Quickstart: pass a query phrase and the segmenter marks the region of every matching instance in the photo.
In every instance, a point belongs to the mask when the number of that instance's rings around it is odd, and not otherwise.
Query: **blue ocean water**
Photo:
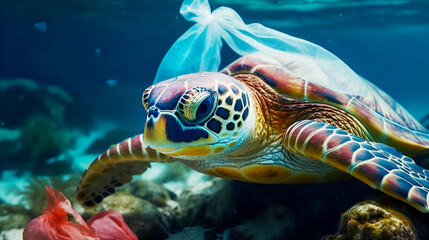
[[[192,25],[179,15],[180,1],[107,1],[83,2],[70,0],[61,3],[38,1],[39,3],[6,1],[1,1],[1,58],[0,73],[2,78],[26,77],[42,83],[57,84],[94,107],[91,112],[109,119],[114,119],[138,127],[142,126],[144,113],[139,100],[142,92],[152,81],[162,58],[174,41]],[[370,80],[402,104],[419,120],[425,115],[424,103],[428,102],[426,70],[429,66],[426,57],[429,51],[428,40],[428,4],[424,1],[400,1],[390,4],[379,1],[315,1],[266,1],[246,1],[234,3],[212,1],[212,10],[224,3],[233,8],[239,13],[246,23],[258,22],[291,35],[305,39],[320,45],[335,54],[359,74]],[[48,27],[46,33],[39,30],[33,25],[44,21]],[[104,83],[110,79],[116,79],[119,83],[115,88],[111,88]],[[233,58],[225,58],[222,64],[227,65]]]
[[[15,179],[30,175],[52,175],[53,171],[43,172],[48,165],[45,160],[62,156],[61,149],[68,149],[72,157],[89,158],[66,170],[67,164],[60,165],[60,175],[83,170],[102,146],[91,152],[85,152],[93,140],[111,129],[119,129],[103,147],[109,147],[113,142],[143,131],[146,112],[141,103],[142,92],[152,83],[161,60],[175,40],[193,24],[184,20],[178,12],[182,1],[164,0],[160,1],[136,0],[82,1],[78,0],[52,1],[47,0],[31,1],[1,0],[0,5],[0,116],[1,139],[3,144],[0,151],[0,169],[2,178],[9,178],[11,171],[22,171],[17,175],[13,173]],[[351,1],[309,0],[273,1],[260,0],[244,1],[211,0],[212,9],[225,5],[237,11],[246,23],[256,22],[285,33],[318,44],[336,55],[356,72],[382,89],[395,99],[418,120],[423,120],[429,113],[429,82],[427,71],[429,67],[429,2],[408,0],[384,1]],[[74,147],[59,145],[56,152],[41,153],[16,149],[21,153],[13,155],[13,140],[20,139],[18,131],[31,124],[27,118],[39,112],[51,116],[58,116],[57,111],[61,111],[61,119],[54,119],[47,129],[61,134],[55,138],[57,142],[64,138],[70,139],[64,142]],[[8,94],[4,91],[10,82],[27,79],[39,86],[58,86],[66,92],[51,89],[36,91],[39,95],[55,92],[62,95],[50,105],[31,95],[37,87],[26,82],[23,89]],[[223,51],[222,66],[226,66],[236,58],[226,47]],[[315,233],[321,236],[335,232],[335,222]],[[330,190],[335,185],[328,185],[321,189],[332,194],[337,190]],[[307,185],[305,192],[318,191],[318,187]],[[13,201],[14,197],[0,195],[1,201]],[[23,141],[21,136],[20,146],[26,143],[32,145],[31,139]],[[85,133],[85,137],[72,137],[76,132]],[[336,209],[334,219],[345,209]],[[64,103],[65,109],[56,105],[58,101]],[[60,132],[56,129],[68,129],[68,133]],[[292,186],[293,191],[299,191],[297,186]],[[305,225],[296,228],[303,230]],[[302,215],[299,220],[306,221]],[[102,133],[94,132],[95,128]]]

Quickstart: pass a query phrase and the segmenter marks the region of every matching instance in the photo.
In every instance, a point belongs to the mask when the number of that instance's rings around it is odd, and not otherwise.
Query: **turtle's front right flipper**
[[[115,188],[131,181],[133,175],[141,174],[148,168],[150,167],[150,162],[171,162],[176,160],[148,147],[144,147],[143,140],[143,133],[132,138],[128,138],[120,143],[113,146],[108,150],[96,158],[82,175],[76,194],[76,200],[87,206],[93,206],[102,201],[102,199],[115,192]]]
[[[423,212],[429,212],[428,202],[429,182],[429,171],[415,164],[413,160],[391,147],[381,143],[374,143],[348,133],[339,128],[326,123],[314,121],[306,120],[295,123],[289,127],[285,135],[284,141],[284,145],[287,150],[295,154],[304,155],[316,160],[322,161],[340,170],[349,174],[372,187],[392,196],[409,204]]]

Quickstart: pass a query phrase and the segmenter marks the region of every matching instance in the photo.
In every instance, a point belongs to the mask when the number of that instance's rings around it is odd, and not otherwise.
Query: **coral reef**
[[[0,121],[8,128],[13,128],[21,126],[28,117],[35,114],[43,114],[47,116],[55,122],[63,122],[66,108],[73,100],[71,96],[60,87],[40,84],[28,79],[0,79],[0,102],[6,102],[14,108],[2,108]]]
[[[410,240],[417,239],[417,235],[411,222],[407,217],[398,211],[386,208],[374,202],[362,202],[355,205],[353,207],[343,214],[339,230],[337,234],[327,236],[323,238],[324,240],[367,239],[388,239],[397,240],[406,239]]]
[[[17,163],[13,160],[17,158],[17,155],[19,155],[20,146],[19,141],[20,134],[20,130],[13,130],[0,127],[0,150],[1,154],[0,159],[0,169],[7,169],[12,167],[16,167]]]
[[[60,128],[58,124],[45,115],[39,114],[29,116],[20,130],[1,129],[0,134],[0,150],[3,154],[0,157],[0,169],[18,169],[23,170],[28,169],[37,174],[47,173],[51,175],[58,175],[70,172],[70,159],[60,159],[63,161],[48,161],[51,159],[61,155],[69,148],[71,142],[71,138],[64,129]],[[62,163],[65,168],[59,167]]]
[[[334,231],[337,217],[341,212],[339,205],[347,205],[351,200],[345,201],[332,193],[339,191],[329,186],[321,185],[310,186],[304,185],[296,186],[266,185],[238,182],[215,178],[202,180],[185,189],[177,196],[159,184],[151,181],[137,180],[118,189],[118,192],[106,198],[94,208],[83,208],[74,203],[74,208],[87,220],[97,213],[114,209],[122,215],[126,223],[139,239],[149,240],[154,239],[217,239],[222,236],[226,239],[235,240],[255,240],[259,239],[270,240],[282,239],[287,236],[293,239],[316,239]],[[409,220],[398,212],[370,202],[366,202],[357,205],[343,215],[342,225],[336,234],[325,237],[325,239],[364,239],[370,237],[376,239],[390,239],[391,235],[416,239],[417,234]],[[24,196],[25,204],[30,210],[21,207],[13,208],[7,205],[8,214],[3,216],[5,221],[12,221],[12,215],[17,218],[21,213],[27,220],[22,219],[22,223],[40,214],[45,201],[42,196],[44,184],[51,184],[62,190],[72,202],[77,179],[62,180],[55,178],[44,179],[36,178],[31,181]],[[386,196],[386,201],[390,203],[389,208],[400,209],[406,208],[406,215],[411,217],[416,226],[420,225],[423,230],[419,229],[419,236],[428,236],[423,227],[427,225],[427,217],[402,203]],[[309,217],[319,223],[307,232]],[[314,199],[315,191],[320,195],[329,194],[339,201],[330,201],[330,198],[320,196]],[[22,224],[16,224],[16,228],[22,227]],[[323,232],[327,229],[333,229],[328,232]],[[357,194],[350,194],[355,198]]]
[[[8,169],[30,170],[36,174],[58,175],[71,172],[70,168],[72,160],[68,157],[67,152],[72,145],[74,139],[91,125],[91,112],[87,104],[83,104],[81,100],[75,100],[64,90],[57,86],[49,85],[38,83],[29,79],[0,79],[0,102],[5,103],[10,107],[5,106],[0,108],[0,153],[0,170]]]
[[[148,196],[145,206],[154,208],[158,217],[153,217],[154,213],[148,212],[156,222],[161,217],[163,226],[169,235],[169,239],[180,239],[184,236],[184,232],[189,232],[196,236],[204,236],[204,239],[217,239],[216,237],[222,236],[227,239],[257,239],[272,240],[281,239],[287,236],[293,239],[316,239],[327,234],[326,229],[335,229],[336,217],[340,214],[341,206],[346,206],[358,195],[354,189],[359,189],[359,183],[336,183],[336,185],[345,185],[349,193],[350,199],[344,199],[344,193],[329,185],[316,185],[312,186],[304,185],[295,186],[287,185],[266,185],[229,181],[224,179],[212,178],[198,183],[191,187],[185,188],[177,198],[173,197],[166,201],[166,205],[155,205],[156,201],[149,192],[153,191],[158,192],[159,185],[150,186],[151,182],[139,181],[130,188],[121,188],[135,195],[134,191],[142,191],[141,197]],[[385,226],[370,233],[372,238],[388,233],[397,235],[404,234],[411,239],[417,235],[410,221],[398,212],[377,206],[384,211],[383,214],[376,214],[372,220],[380,220],[374,226],[378,224]],[[413,216],[413,221],[424,227],[427,223],[427,219],[425,215],[401,202],[385,196],[390,208],[395,209],[407,209],[406,215]],[[311,231],[307,231],[308,227],[308,217],[319,223]],[[347,233],[340,232],[336,235],[331,235],[331,239],[347,237]],[[402,231],[402,234],[388,229],[396,218],[402,222],[394,222],[396,231]],[[133,220],[128,219],[124,216],[131,229],[135,230]],[[137,234],[141,239],[144,231],[153,231],[149,229],[144,229]],[[150,239],[165,239],[164,235],[158,235],[159,238],[147,238]],[[106,205],[96,211],[111,208]],[[140,218],[147,218],[144,213],[140,213]],[[428,235],[423,231],[419,230],[423,237]],[[334,197],[339,201],[330,201]],[[366,229],[362,234],[369,234]],[[112,207],[117,201],[112,201]],[[387,219],[377,219],[382,216]],[[137,186],[144,187],[144,191]],[[367,217],[373,217],[369,213]],[[187,238],[191,239],[202,239],[200,238]],[[319,193],[316,197],[315,192]]]
[[[25,208],[22,206],[17,206],[6,204],[0,204],[0,232],[16,228],[24,228],[31,218],[30,217],[30,211]]]
[[[74,140],[83,135],[81,128],[70,128],[69,119],[65,119],[69,108],[74,103],[72,97],[60,87],[46,85],[27,79],[14,79],[8,80],[0,79],[0,102],[4,105],[0,109],[0,174],[2,178],[0,184],[2,190],[0,194],[6,202],[16,204],[21,194],[22,198],[21,205],[31,210],[27,215],[34,217],[41,213],[44,201],[44,184],[53,185],[64,191],[62,187],[56,185],[63,182],[61,178],[46,180],[30,180],[28,185],[23,191],[19,191],[23,187],[22,183],[31,175],[63,176],[73,172],[72,166],[75,159],[70,150]],[[68,184],[73,187],[70,196],[74,193],[78,178]],[[9,179],[8,172],[13,172],[14,179]],[[17,178],[18,183],[13,184]]]
[[[21,131],[19,139],[21,147],[20,153],[28,157],[30,161],[26,161],[25,163],[33,165],[32,168],[44,168],[47,159],[57,156],[63,152],[68,145],[64,134],[57,124],[44,115],[32,115],[25,123]]]
[[[362,189],[361,183],[351,182],[320,185],[268,185],[247,183],[208,177],[189,182],[193,172],[185,171],[181,174],[176,168],[179,179],[169,179],[169,183],[176,183],[168,186],[174,193],[155,181],[136,180],[117,189],[117,193],[106,198],[94,208],[84,208],[77,204],[72,205],[86,220],[99,212],[110,210],[118,211],[132,231],[141,239],[203,239],[216,239],[221,236],[232,240],[253,239],[275,240],[287,237],[293,239],[316,239],[335,231],[337,222],[336,217],[356,198],[367,198],[355,189]],[[374,234],[392,233],[391,224],[397,224],[395,229],[403,233],[393,232],[398,236],[404,233],[411,239],[417,234],[410,222],[399,216],[397,212],[375,205],[366,209],[380,209],[384,211],[367,210],[367,215],[363,215],[362,211],[353,211],[344,215],[342,226],[337,234],[325,237],[325,239],[340,239],[365,236],[376,237]],[[22,222],[12,226],[19,229],[28,220],[41,214],[45,201],[43,190],[45,185],[52,185],[64,193],[73,202],[78,178],[63,179],[55,177],[47,178],[38,177],[31,180],[25,190],[20,193],[23,197],[22,207],[5,206],[8,211],[0,218],[6,222]],[[421,237],[429,236],[424,227],[428,223],[426,215],[421,213],[401,202],[379,193],[385,200],[380,202],[387,202],[389,208],[404,211],[415,225]],[[311,231],[307,231],[309,218],[319,223]],[[391,222],[396,218],[403,222]],[[4,235],[9,230],[2,229]],[[167,168],[165,172],[169,172],[171,168]]]
[[[258,205],[259,194],[245,195],[240,195],[241,185],[236,185],[231,181],[215,178],[198,183],[183,190],[181,194],[177,197],[159,184],[148,181],[138,180],[118,189],[118,192],[106,198],[94,208],[85,210],[84,217],[88,218],[96,212],[108,210],[116,210],[123,216],[126,222],[140,239],[180,239],[184,236],[188,236],[184,231],[196,237],[187,239],[201,239],[196,236],[204,236],[208,239],[214,239],[220,235],[236,237],[230,239],[239,239],[250,234],[249,239],[258,239],[263,233],[263,227],[260,232],[254,227],[260,225],[269,226],[273,229],[266,239],[275,239],[294,227],[292,216],[285,207],[277,205],[271,206],[267,209]],[[242,204],[241,199],[246,199],[247,204]],[[250,188],[256,185],[245,185]],[[278,224],[277,227],[272,227],[273,224]]]
[[[22,195],[22,199],[21,204],[30,210],[29,215],[30,213],[31,218],[37,217],[43,213],[43,208],[46,204],[45,191],[45,186],[50,185],[64,193],[65,196],[73,202],[76,186],[79,180],[79,176],[70,176],[69,178],[53,177],[49,177],[41,178],[41,177],[29,179],[28,184],[22,191],[17,191],[17,194]]]
[[[118,192],[105,198],[101,203],[94,208],[86,210],[83,216],[87,218],[98,211],[114,210],[118,211],[124,218],[127,223],[140,239],[166,239],[171,232],[179,232],[184,228],[190,226],[198,226],[209,227],[220,226],[230,221],[226,220],[231,217],[234,213],[231,209],[235,206],[231,201],[231,193],[232,189],[229,181],[215,178],[206,182],[202,182],[191,188],[185,189],[180,196],[177,197],[159,184],[153,182],[141,180],[134,181],[128,185],[118,189]]]

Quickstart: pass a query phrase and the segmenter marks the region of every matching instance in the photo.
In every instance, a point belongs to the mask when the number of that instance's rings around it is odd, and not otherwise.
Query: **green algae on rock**
[[[338,233],[326,236],[322,239],[327,240],[342,240],[351,239],[355,240],[366,239],[377,239],[402,240],[400,239],[414,240],[418,239],[417,234],[414,229],[412,222],[404,215],[396,210],[385,208],[376,202],[370,201],[362,202],[355,205],[342,215],[340,226]]]

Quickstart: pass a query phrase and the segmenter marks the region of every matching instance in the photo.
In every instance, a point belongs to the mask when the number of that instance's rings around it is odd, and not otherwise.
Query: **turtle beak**
[[[145,124],[144,139],[144,145],[163,153],[170,155],[182,148],[196,146],[211,144],[216,142],[215,138],[205,130],[200,127],[185,127],[173,113],[169,112],[163,112],[158,109],[152,108],[148,112],[147,119]]]
[[[154,116],[154,115],[150,113],[150,111],[149,110],[147,117],[146,124],[145,122],[144,139],[144,144],[145,146],[149,146],[150,148],[159,150],[160,147],[166,147],[166,146],[168,142],[166,136],[166,120],[165,116],[158,114]]]

